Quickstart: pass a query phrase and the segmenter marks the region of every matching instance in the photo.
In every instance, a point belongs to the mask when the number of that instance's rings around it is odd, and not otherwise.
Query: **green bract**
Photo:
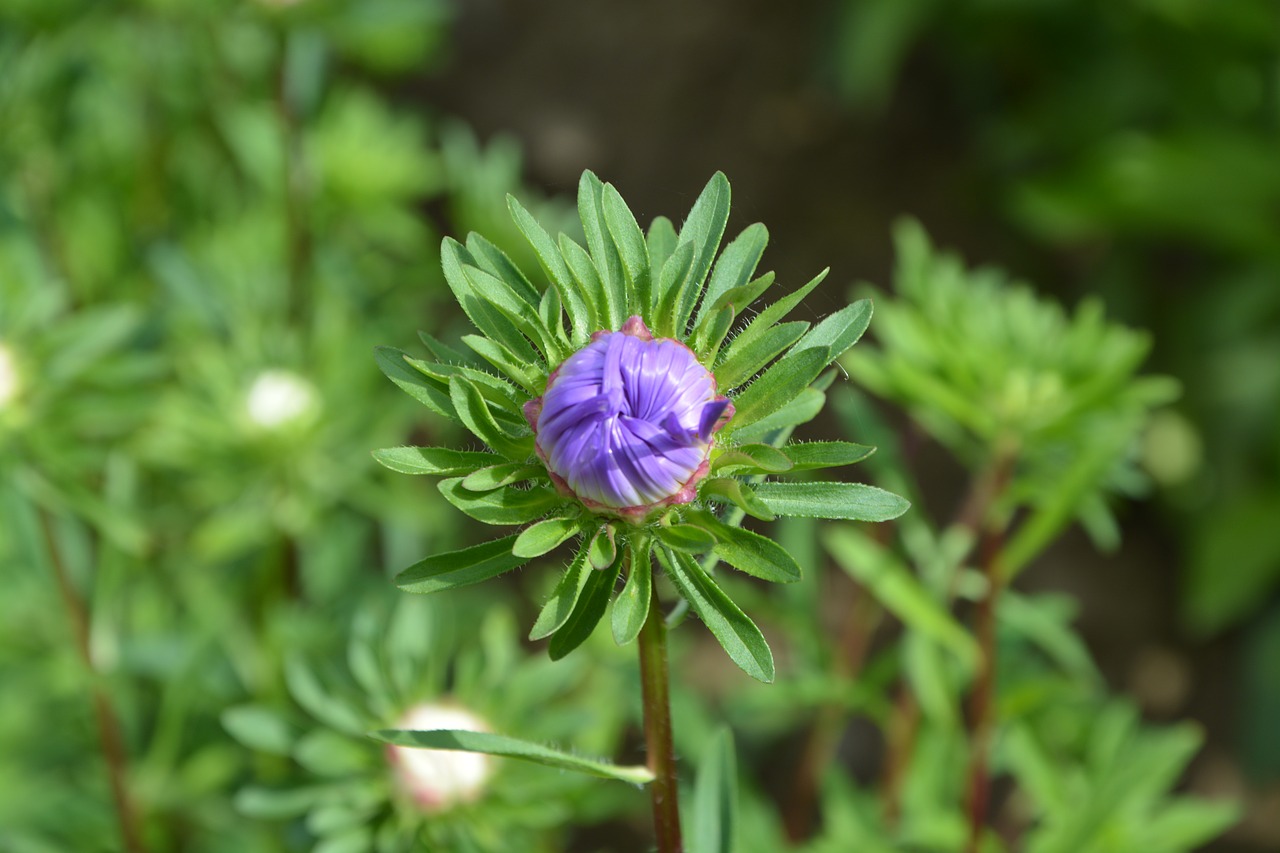
[[[816,469],[853,464],[871,449],[848,443],[789,444],[792,430],[821,410],[834,361],[860,339],[872,316],[871,302],[862,299],[814,323],[786,318],[827,273],[757,313],[747,308],[773,284],[773,273],[755,274],[768,237],[764,225],[752,224],[720,251],[729,212],[730,186],[722,173],[711,178],[679,230],[661,216],[644,233],[616,189],[587,171],[579,184],[578,204],[586,246],[563,234],[553,238],[513,197],[508,200],[512,217],[538,259],[538,271],[524,271],[482,236],[469,235],[464,245],[446,237],[441,252],[446,279],[462,309],[481,334],[463,336],[461,349],[422,335],[433,359],[422,360],[390,347],[378,350],[378,363],[390,379],[433,411],[462,424],[491,450],[465,453],[448,448],[391,448],[374,455],[397,472],[444,475],[439,491],[459,510],[486,524],[523,526],[523,531],[492,542],[430,557],[401,574],[398,584],[414,592],[436,591],[487,580],[570,542],[576,556],[533,629],[534,637],[551,637],[551,656],[562,657],[588,637],[606,610],[621,576],[627,581],[612,618],[617,641],[633,639],[651,606],[647,576],[653,556],[739,666],[762,681],[773,678],[773,659],[759,631],[719,587],[709,569],[718,560],[767,581],[798,581],[800,569],[788,554],[767,538],[737,528],[744,514],[766,520],[785,515],[881,521],[901,514],[909,504],[895,495],[862,484],[790,481]],[[538,456],[523,406],[546,391],[549,374],[600,331],[618,331],[631,316],[639,316],[656,337],[682,340],[715,377],[718,391],[733,400],[735,415],[713,438],[709,476],[697,484],[697,499],[635,521],[597,514],[556,487]]]

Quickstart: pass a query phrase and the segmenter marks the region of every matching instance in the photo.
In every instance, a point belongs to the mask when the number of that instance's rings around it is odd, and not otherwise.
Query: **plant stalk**
[[[659,602],[655,577],[649,611],[638,638],[642,689],[644,726],[649,768],[655,777],[650,786],[658,853],[683,853],[678,797],[678,782],[675,763],[670,704],[666,626]]]
[[[76,650],[92,681],[91,693],[95,719],[124,850],[130,853],[145,853],[146,847],[142,839],[139,816],[128,790],[127,781],[128,772],[126,755],[118,717],[109,694],[102,685],[93,662],[90,641],[90,619],[87,606],[74,586],[61,555],[48,513],[42,509],[37,509],[48,556],[66,612],[73,630]]]
[[[990,781],[988,771],[988,759],[995,722],[994,705],[997,659],[996,637],[998,600],[1003,584],[999,561],[1004,542],[1003,530],[986,530],[981,538],[979,548],[980,566],[989,584],[987,593],[979,603],[975,621],[975,629],[980,649],[979,673],[970,699],[970,754],[967,805],[970,823],[970,835],[967,848],[968,853],[978,853],[989,806]]]

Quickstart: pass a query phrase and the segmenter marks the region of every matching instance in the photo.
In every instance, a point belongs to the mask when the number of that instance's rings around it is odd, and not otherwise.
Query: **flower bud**
[[[257,426],[271,431],[299,421],[313,413],[317,403],[317,396],[314,387],[304,378],[292,372],[283,370],[265,370],[255,378],[246,396],[246,410],[250,421]]]
[[[529,402],[524,411],[536,435],[536,449],[558,486],[595,510],[633,520],[642,519],[658,508],[695,499],[697,482],[706,475],[713,434],[734,414],[728,398],[717,395],[716,380],[685,344],[674,339],[655,339],[639,317],[631,317],[619,332],[598,332],[587,346],[568,358],[550,375],[544,395]]]
[[[388,757],[404,787],[425,812],[443,812],[457,803],[474,801],[481,794],[492,771],[492,761],[489,755],[469,752],[392,746],[388,748]],[[480,718],[461,708],[440,704],[428,703],[414,706],[400,720],[394,728],[413,731],[458,730],[488,732],[488,726]]]
[[[11,350],[0,342],[0,410],[17,397],[19,389],[19,379],[16,360]]]

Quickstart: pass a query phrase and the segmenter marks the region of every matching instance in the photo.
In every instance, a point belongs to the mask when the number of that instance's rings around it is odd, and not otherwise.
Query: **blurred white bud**
[[[0,341],[0,408],[4,407],[16,397],[19,389],[19,381],[16,360],[11,350]]]
[[[308,381],[294,373],[282,370],[267,370],[258,375],[249,389],[246,400],[247,415],[252,423],[266,429],[276,429],[298,421],[314,411],[317,401],[316,391]]]
[[[492,760],[488,755],[459,751],[413,748],[393,746],[388,749],[389,758],[403,784],[415,801],[424,811],[437,812],[445,810],[460,802],[470,802],[478,797],[492,772]],[[463,709],[453,706],[427,703],[414,706],[398,721],[396,728],[403,730],[428,731],[448,729],[487,732],[489,727],[482,719]]]

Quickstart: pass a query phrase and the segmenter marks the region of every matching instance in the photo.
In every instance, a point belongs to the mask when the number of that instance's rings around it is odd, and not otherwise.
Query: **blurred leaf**
[[[721,727],[706,746],[698,769],[693,798],[693,816],[689,844],[691,853],[734,853],[738,822],[738,792],[736,759],[732,731],[726,727]]]
[[[241,705],[224,709],[221,714],[222,726],[237,740],[249,748],[281,755],[289,755],[297,736],[294,727],[277,712],[272,709],[257,705]]]

